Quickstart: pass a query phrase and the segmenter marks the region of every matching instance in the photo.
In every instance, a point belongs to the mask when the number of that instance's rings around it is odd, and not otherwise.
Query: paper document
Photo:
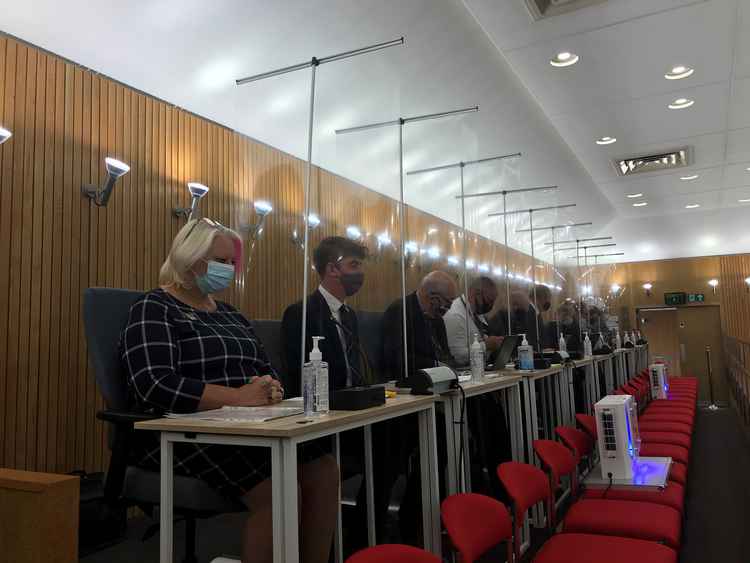
[[[304,412],[302,398],[287,399],[273,406],[249,407],[225,406],[221,408],[191,413],[167,413],[164,415],[168,418],[230,422],[263,422],[279,418],[297,415]]]

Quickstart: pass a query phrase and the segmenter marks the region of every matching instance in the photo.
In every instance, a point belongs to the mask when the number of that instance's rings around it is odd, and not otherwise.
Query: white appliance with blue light
[[[668,385],[667,366],[664,364],[651,364],[649,367],[649,377],[651,392],[651,399],[667,399],[668,391]]]
[[[595,414],[597,426],[599,456],[601,465],[602,475],[616,479],[632,479],[634,475],[634,465],[637,461],[640,447],[640,438],[638,428],[636,403],[632,395],[608,395],[595,404]]]

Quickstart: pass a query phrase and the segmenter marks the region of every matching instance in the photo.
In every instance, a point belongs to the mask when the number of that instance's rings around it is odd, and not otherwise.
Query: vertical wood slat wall
[[[81,317],[81,293],[89,285],[146,289],[156,286],[159,269],[173,238],[184,222],[171,216],[171,207],[188,205],[186,182],[198,180],[212,188],[201,204],[202,213],[233,227],[257,219],[248,210],[255,199],[270,199],[275,208],[244,272],[227,298],[252,318],[279,318],[286,305],[302,297],[302,251],[290,241],[293,228],[302,231],[304,163],[295,158],[0,33],[0,124],[14,131],[12,139],[0,147],[0,466],[54,472],[103,469],[107,460],[106,433],[94,413],[103,406],[89,370]],[[320,169],[313,170],[312,203],[323,221],[311,240],[342,233],[349,223],[373,234],[388,230],[394,241],[399,238],[396,201]],[[445,255],[460,254],[456,227],[412,208],[407,210],[407,239],[444,249],[441,261],[410,260],[408,287],[412,290],[424,274],[436,267],[446,267]],[[391,248],[378,253],[368,266],[368,283],[352,305],[366,310],[381,310],[400,294],[399,254]],[[119,180],[107,208],[97,208],[81,196],[81,184],[101,184],[106,175],[103,159],[111,155],[131,164],[131,171]],[[469,254],[475,261],[502,264],[502,246],[477,237]],[[529,275],[530,257],[510,250],[514,270]],[[551,270],[539,270],[541,278],[552,281]],[[427,236],[430,226],[439,231]]]

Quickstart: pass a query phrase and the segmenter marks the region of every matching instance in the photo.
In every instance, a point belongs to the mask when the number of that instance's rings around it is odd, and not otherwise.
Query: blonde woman
[[[160,287],[146,293],[131,309],[128,323],[122,335],[122,356],[133,400],[139,407],[156,412],[192,412],[225,406],[255,406],[271,404],[283,400],[283,390],[250,323],[236,308],[212,297],[232,284],[243,246],[237,233],[207,218],[189,221],[178,233],[160,272]],[[199,478],[227,497],[239,498],[248,508],[249,515],[243,531],[242,562],[272,562],[272,508],[270,455],[267,449],[180,443],[174,446],[174,468],[176,473]],[[336,519],[339,471],[334,459],[314,443],[300,451],[300,512],[302,561],[327,563]],[[157,470],[160,460],[158,436],[139,431],[133,453],[136,465]]]

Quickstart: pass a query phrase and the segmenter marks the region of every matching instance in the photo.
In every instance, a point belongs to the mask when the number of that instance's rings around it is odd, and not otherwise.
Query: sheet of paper
[[[275,405],[256,407],[225,406],[221,408],[191,413],[166,413],[165,417],[192,420],[203,420],[229,422],[262,422],[303,413],[303,405],[301,397],[283,401]]]

